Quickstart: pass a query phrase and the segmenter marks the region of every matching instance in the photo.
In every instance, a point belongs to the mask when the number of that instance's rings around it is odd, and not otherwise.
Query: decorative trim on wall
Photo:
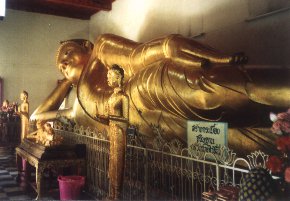
[[[246,18],[245,21],[248,22],[254,21],[260,19],[274,15],[280,13],[285,12],[290,10],[290,7],[285,7],[287,8],[284,8],[277,10],[266,13],[252,17]]]
[[[206,33],[202,32],[197,34],[193,36],[191,37],[193,38],[197,38],[204,37]]]

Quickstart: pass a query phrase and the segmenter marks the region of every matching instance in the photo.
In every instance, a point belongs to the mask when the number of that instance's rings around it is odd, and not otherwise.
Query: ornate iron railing
[[[237,158],[235,153],[231,150],[225,147],[221,147],[217,154],[213,154],[204,152],[202,147],[197,144],[193,144],[184,149],[179,142],[175,140],[167,142],[161,138],[161,134],[156,137],[152,144],[145,146],[141,144],[141,140],[135,136],[129,136],[127,142],[125,176],[123,191],[123,198],[126,200],[201,200],[202,192],[210,190],[217,190],[224,185],[239,186],[244,175],[251,168],[259,166],[265,167],[265,163],[268,156],[259,151],[251,154],[247,159],[243,158]],[[87,177],[86,182],[88,191],[99,199],[105,198],[108,193],[108,180],[107,176],[109,157],[109,147],[108,134],[104,131],[93,130],[89,128],[85,129],[77,126],[74,127],[57,124],[55,126],[56,132],[62,135],[65,139],[65,143],[81,143],[86,144],[87,150]]]

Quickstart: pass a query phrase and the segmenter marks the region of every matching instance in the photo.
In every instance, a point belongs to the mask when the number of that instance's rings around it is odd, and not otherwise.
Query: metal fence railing
[[[126,161],[123,191],[123,199],[128,200],[201,200],[202,192],[210,190],[217,190],[223,185],[239,186],[244,175],[251,168],[257,166],[264,166],[268,156],[261,152],[252,153],[247,159],[243,158],[237,158],[235,153],[224,146],[218,152],[218,154],[212,154],[204,152],[201,146],[194,144],[184,149],[178,141],[166,142],[163,140],[152,140],[157,143],[145,147],[141,145],[136,137],[128,137],[127,144]],[[65,143],[71,143],[86,144],[87,154],[86,158],[87,168],[87,188],[89,192],[99,199],[107,197],[109,182],[107,177],[109,158],[109,141],[106,131],[93,130],[89,128],[85,129],[77,126],[73,127],[65,127],[62,125],[55,125],[56,132],[62,135],[65,139]]]

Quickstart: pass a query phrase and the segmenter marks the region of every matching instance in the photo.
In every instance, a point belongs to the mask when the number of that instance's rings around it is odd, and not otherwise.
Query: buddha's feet
[[[236,65],[245,64],[248,62],[248,57],[242,52],[238,52],[240,53],[236,53],[231,57],[230,64]]]

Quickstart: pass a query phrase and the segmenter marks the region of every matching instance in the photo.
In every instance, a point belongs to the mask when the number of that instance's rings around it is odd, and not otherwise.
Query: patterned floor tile
[[[35,195],[29,195],[29,193],[25,192],[23,187],[21,187],[21,184],[16,181],[16,177],[18,173],[16,166],[15,157],[15,148],[13,147],[0,147],[0,196],[0,200],[31,200],[35,198]]]
[[[15,147],[6,147],[0,146],[0,201],[13,200],[34,200],[37,195],[35,191],[30,189],[32,187],[28,187],[24,182],[20,182],[16,181],[16,177],[18,176],[18,172],[16,167],[15,156]],[[58,186],[57,177],[58,176],[54,175],[55,179],[53,183],[49,187],[55,190],[49,190],[40,200],[59,200],[59,193]],[[83,199],[81,200],[90,200],[88,195],[82,195]],[[35,178],[35,173],[32,173],[31,178]],[[27,191],[28,188],[31,191]]]
[[[12,176],[10,175],[2,174],[4,175],[0,175],[0,181],[7,180],[7,179],[10,180],[12,179]]]
[[[3,173],[7,174],[9,172],[6,170],[0,170],[0,174]]]
[[[9,192],[22,191],[23,189],[21,187],[17,186],[18,187],[3,188],[4,193],[5,192]]]
[[[34,198],[29,197],[31,196],[23,195],[19,195],[17,196],[13,196],[9,197],[9,200],[33,200]]]
[[[6,180],[8,181],[2,180],[0,182],[0,186],[5,187],[13,185],[11,186],[13,186],[17,185],[16,181],[12,179],[13,180]]]

